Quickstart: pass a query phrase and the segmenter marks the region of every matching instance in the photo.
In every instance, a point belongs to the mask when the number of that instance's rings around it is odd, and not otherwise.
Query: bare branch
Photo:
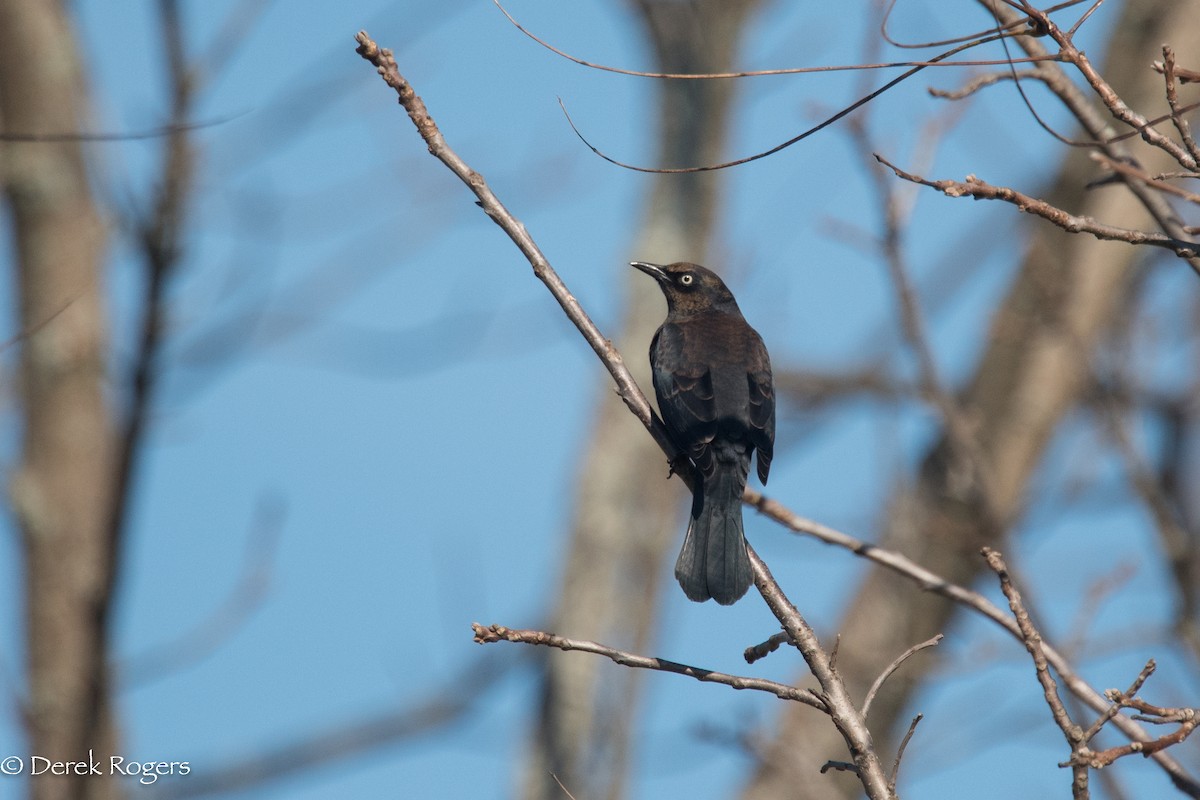
[[[1200,82],[1200,71],[1176,67],[1172,70],[1178,82],[1184,84]],[[1166,67],[1164,62],[1152,62],[1153,69],[1161,74],[1165,73]]]
[[[1189,124],[1183,114],[1183,110],[1179,105],[1176,86],[1177,79],[1182,82],[1181,71],[1176,67],[1174,50],[1168,45],[1164,45],[1162,49],[1164,59],[1161,64],[1155,63],[1164,76],[1165,86],[1165,93],[1171,113],[1171,120],[1179,133],[1184,146],[1195,161],[1200,162],[1200,148],[1193,137]]]
[[[755,574],[755,583],[771,611],[782,624],[791,641],[801,653],[822,688],[823,697],[834,725],[842,736],[854,760],[854,768],[868,796],[873,800],[895,797],[889,789],[864,716],[859,712],[849,695],[844,683],[834,668],[830,657],[821,646],[818,637],[776,583],[767,566],[753,549],[747,546]]]
[[[986,546],[982,551],[990,568],[995,571],[1020,630],[1023,643],[1033,659],[1038,680],[1042,686],[1045,699],[1050,709],[1055,722],[1062,731],[1074,755],[1085,749],[1086,741],[1083,731],[1071,719],[1064,706],[1058,692],[1057,684],[1050,672],[1049,665],[1040,634],[1033,624],[1023,603],[1019,592],[1011,582],[1007,566],[999,552]],[[1073,797],[1077,800],[1084,800],[1089,797],[1087,767],[1082,765],[1072,765],[1073,775],[1072,785]]]
[[[1026,4],[1024,10],[1040,29],[1059,45],[1059,56],[1077,69],[1114,117],[1139,132],[1144,141],[1166,152],[1186,169],[1197,169],[1197,161],[1185,148],[1157,131],[1146,118],[1129,108],[1112,87],[1100,74],[1083,51],[1075,47],[1071,37],[1074,30],[1064,32],[1050,18],[1047,13]]]
[[[761,659],[774,652],[781,646],[788,643],[789,639],[786,633],[782,632],[773,635],[768,639],[760,644],[749,647],[744,651],[744,658],[748,664],[752,664]]]
[[[897,753],[889,779],[888,785],[890,790],[895,794],[899,770],[902,759],[907,747],[915,732],[917,726],[923,718],[923,714],[917,714],[913,719],[898,748]]]
[[[1084,733],[1083,738],[1085,742],[1090,742],[1099,732],[1121,709],[1121,704],[1114,702]],[[1156,662],[1151,658],[1125,693],[1129,697],[1135,696],[1145,682],[1156,669]],[[1116,693],[1115,689],[1105,693],[1112,699]]]
[[[1147,245],[1168,249],[1182,258],[1193,259],[1200,255],[1200,244],[1179,239],[1164,234],[1121,228],[1101,223],[1089,217],[1077,216],[1011,188],[988,184],[969,174],[965,182],[950,180],[930,180],[903,170],[876,153],[875,158],[888,167],[900,178],[933,188],[952,198],[969,197],[976,199],[995,199],[1013,204],[1020,210],[1043,218],[1071,233],[1088,233],[1099,239],[1125,242],[1134,245]],[[1193,266],[1199,273],[1200,267]]]
[[[1110,118],[1096,108],[1092,97],[1066,75],[1065,70],[1055,64],[1045,63],[1040,68],[1040,80],[1060,101],[1092,139],[1111,157],[1120,159],[1129,154],[1114,147],[1118,141],[1133,135],[1145,135],[1142,129],[1136,128],[1128,134],[1112,137]],[[1129,190],[1153,218],[1163,232],[1178,239],[1186,233],[1184,226],[1171,206],[1160,194],[1136,182],[1127,184]],[[1007,7],[994,0],[980,0],[997,18],[1001,24],[1030,20],[1029,7],[1024,3],[1017,9]],[[1038,37],[1022,37],[1017,41],[1027,55],[1045,55],[1047,51]],[[1193,270],[1200,274],[1200,258],[1189,257],[1188,261]],[[1144,121],[1146,126],[1153,126],[1158,121]]]
[[[927,91],[933,97],[950,100],[961,100],[971,96],[983,89],[1001,82],[1009,80],[1017,81],[1038,78],[1041,74],[1033,70],[1022,70],[1018,71],[996,72],[977,76],[958,90],[942,90],[930,87]]]
[[[940,633],[935,636],[908,649],[887,666],[875,680],[869,690],[863,704],[862,713],[864,719],[868,714],[872,703],[877,693],[887,678],[909,658],[916,653],[922,650],[936,646],[945,637]]]
[[[1180,724],[1175,731],[1150,741],[1140,741],[1099,751],[1093,751],[1083,748],[1073,754],[1071,759],[1059,766],[1102,768],[1122,757],[1136,753],[1148,757],[1188,738],[1200,722],[1200,710],[1193,708],[1165,708],[1150,704],[1134,696],[1157,667],[1151,658],[1127,691],[1123,692],[1113,689],[1106,693],[1113,704],[1085,733],[1086,740],[1090,740],[1109,721],[1114,718],[1121,709],[1130,708],[1143,712],[1133,718],[1153,724]]]
[[[471,189],[478,199],[479,206],[510,238],[530,263],[536,277],[543,282],[608,370],[617,386],[618,394],[634,414],[648,429],[670,459],[676,455],[675,447],[615,348],[603,335],[552,267],[522,223],[513,216],[494,194],[481,175],[469,167],[447,144],[421,99],[399,71],[392,52],[381,48],[363,31],[356,36],[358,54],[373,64],[386,83],[397,93],[399,100],[429,148],[430,153],[441,161]]]
[[[494,624],[487,626],[472,622],[475,643],[486,644],[502,641],[552,647],[567,651],[580,651],[602,656],[622,666],[666,672],[691,677],[698,681],[722,684],[738,690],[751,690],[769,693],[782,699],[796,701],[829,714],[826,704],[815,692],[768,680],[727,674],[688,665],[664,659],[633,654],[590,641],[572,639],[536,630],[513,629]]]
[[[1157,190],[1182,198],[1192,203],[1200,204],[1200,194],[1193,193],[1162,181],[1143,170],[1128,163],[1116,160],[1100,152],[1094,152],[1089,155],[1093,160],[1116,173],[1128,178],[1138,181]]]

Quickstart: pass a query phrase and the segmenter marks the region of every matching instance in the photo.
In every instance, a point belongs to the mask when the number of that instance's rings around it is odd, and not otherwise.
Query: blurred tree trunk
[[[993,316],[990,334],[975,372],[960,399],[982,451],[992,514],[987,514],[967,471],[959,469],[948,437],[936,443],[927,454],[917,477],[899,480],[885,517],[879,543],[908,556],[956,584],[971,585],[985,566],[978,553],[981,544],[1002,545],[1005,533],[1017,519],[1043,453],[1063,418],[1081,403],[1087,384],[1089,362],[1139,275],[1146,251],[1126,244],[1101,242],[1088,236],[1067,234],[1040,221],[1029,221],[1031,244],[1009,293]],[[887,571],[871,570],[841,620],[838,667],[859,699],[885,666],[908,647],[946,629],[958,608]],[[1166,41],[1180,53],[1200,52],[1200,6],[1169,0],[1126,2],[1108,47],[1104,72],[1130,107],[1163,109],[1163,79],[1148,67]],[[861,786],[845,775],[817,774],[822,762],[841,757],[844,745],[826,719],[799,707],[785,709],[776,735],[742,796],[753,799],[859,797]],[[1128,227],[1154,229],[1158,227],[1130,191],[1120,184],[1084,191],[1099,172],[1084,150],[1071,149],[1052,185],[1041,196],[1056,206]],[[893,758],[895,739],[886,734],[908,724],[907,705],[927,675],[918,671],[933,661],[924,656],[893,674],[873,703],[870,723],[885,762]],[[1144,168],[1153,173],[1171,167],[1146,146],[1137,152]],[[990,213],[1009,214],[1013,209],[995,207]]]
[[[106,329],[100,271],[106,238],[89,184],[82,144],[78,141],[29,141],[0,143],[0,175],[7,198],[15,250],[19,323],[24,335],[20,347],[20,396],[23,409],[23,450],[8,490],[23,539],[26,578],[29,754],[62,761],[88,759],[90,748],[101,762],[113,750],[104,623],[108,606],[108,556],[113,442],[106,399]],[[85,89],[78,48],[62,4],[47,0],[0,0],[0,122],[7,133],[46,135],[79,132]],[[39,777],[32,782],[32,797],[40,799],[118,797],[118,785],[106,776]]]
[[[550,629],[567,636],[595,640],[638,652],[651,640],[667,561],[681,542],[685,487],[667,482],[668,467],[663,454],[605,384],[599,392],[597,418],[580,474],[576,512],[561,592]],[[521,794],[530,800],[564,797],[555,777],[576,797],[616,799],[624,795],[629,763],[630,733],[637,706],[638,670],[616,669],[599,659],[546,658],[541,705]],[[634,1],[653,46],[657,72],[704,73],[731,71],[744,24],[757,4],[756,0],[690,0],[686,2]],[[717,209],[720,172],[652,176],[649,202],[632,251],[638,260],[705,262]],[[669,167],[713,164],[722,157],[735,81],[664,81],[657,83],[658,147],[651,164]],[[620,274],[627,287],[627,311],[616,341],[642,387],[650,387],[647,351],[651,337],[665,315],[665,305],[657,288],[630,268]]]

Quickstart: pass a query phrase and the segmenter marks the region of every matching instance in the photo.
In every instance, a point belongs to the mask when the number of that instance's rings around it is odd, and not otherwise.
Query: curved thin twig
[[[887,25],[896,4],[896,0],[890,0],[880,25],[880,35],[883,40],[895,47],[903,49],[925,49],[955,44],[974,39],[996,29],[992,28],[987,31],[977,32],[943,40],[919,43],[904,43],[893,38],[887,31]],[[1052,13],[1084,2],[1084,0],[1069,0],[1046,9],[1046,13]],[[1011,21],[1003,25],[1003,30],[1010,30],[1027,25],[1027,20]]]
[[[867,694],[862,707],[862,714],[865,718],[868,714],[876,694],[890,675],[894,673],[906,660],[919,651],[936,646],[944,638],[943,634],[939,633],[933,637],[909,648],[886,667],[874,681]]]
[[[623,162],[601,151],[584,136],[571,118],[561,98],[559,103],[572,129],[582,142],[599,157],[617,166],[637,172],[663,174],[677,174],[720,170],[756,161],[784,150],[833,124],[929,66],[972,47],[1005,38],[1013,34],[1001,33],[957,47],[905,72],[809,129],[765,151],[749,156],[717,164],[676,168],[651,168]],[[1058,60],[1057,55],[1043,60]]]
[[[947,62],[937,59],[925,61],[917,60],[878,63],[785,68],[718,73],[666,73],[636,70],[608,65],[583,59],[565,51],[533,33],[516,20],[508,10],[497,0],[492,1],[515,28],[542,47],[567,60],[588,68],[627,76],[659,79],[692,80],[732,79],[737,78],[868,70],[914,67],[931,67],[1001,66],[1011,63],[1005,59],[990,59]],[[1056,56],[1030,56],[1017,59],[1015,63],[1035,63],[1041,61],[1056,60]],[[987,35],[988,31],[978,35],[954,40],[950,43],[962,42]]]

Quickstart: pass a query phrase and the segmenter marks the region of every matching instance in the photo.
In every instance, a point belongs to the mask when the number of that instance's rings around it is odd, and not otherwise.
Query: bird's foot
[[[690,463],[690,459],[685,455],[681,453],[668,461],[669,472],[668,473],[668,479],[679,473],[681,469],[686,468]]]

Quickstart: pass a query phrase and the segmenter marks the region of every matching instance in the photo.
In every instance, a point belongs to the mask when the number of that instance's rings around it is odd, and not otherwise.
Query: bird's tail
[[[730,605],[744,595],[753,581],[753,573],[744,538],[741,500],[746,481],[746,467],[736,463],[718,463],[715,472],[694,492],[691,518],[683,546],[675,566],[675,575],[687,597],[693,601],[702,602],[711,598],[723,605]]]

